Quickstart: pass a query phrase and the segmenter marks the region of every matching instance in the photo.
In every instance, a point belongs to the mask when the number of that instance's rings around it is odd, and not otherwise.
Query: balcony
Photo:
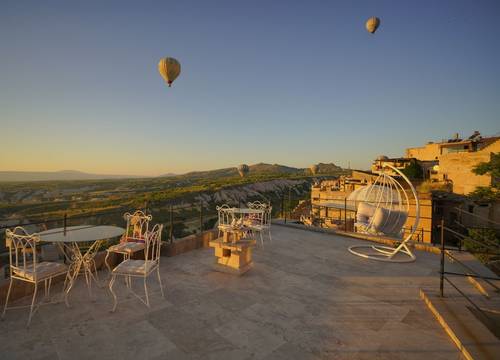
[[[2,358],[59,359],[101,358],[144,359],[322,359],[399,359],[422,358],[443,359],[458,358],[459,352],[419,298],[419,288],[427,286],[438,287],[438,257],[431,253],[417,252],[418,262],[403,265],[376,262],[359,258],[348,253],[347,248],[361,240],[279,226],[273,228],[273,243],[255,250],[253,270],[240,277],[213,271],[211,266],[214,260],[212,249],[203,248],[172,257],[162,257],[161,271],[166,290],[166,299],[160,298],[158,285],[152,277],[149,282],[153,290],[151,310],[128,294],[122,280],[115,285],[120,302],[115,313],[110,313],[112,299],[106,287],[94,290],[96,301],[90,300],[82,280],[70,297],[71,308],[66,308],[63,303],[42,305],[34,316],[31,327],[26,330],[27,310],[10,310],[0,325],[2,336]],[[57,293],[62,284],[55,284],[53,293]],[[101,280],[108,274],[100,271]]]

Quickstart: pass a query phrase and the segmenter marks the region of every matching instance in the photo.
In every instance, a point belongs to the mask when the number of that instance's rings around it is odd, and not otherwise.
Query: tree
[[[496,201],[500,200],[500,153],[493,153],[489,162],[482,162],[476,165],[472,170],[473,173],[477,175],[487,175],[491,176],[492,180],[490,186],[481,186],[477,187],[474,191],[469,194],[470,197],[475,200],[492,201]]]
[[[423,177],[423,170],[421,166],[415,161],[413,161],[407,166],[401,170],[408,178],[413,179],[422,179]]]

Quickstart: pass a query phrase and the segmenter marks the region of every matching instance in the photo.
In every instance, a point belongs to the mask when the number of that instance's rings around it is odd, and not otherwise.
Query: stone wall
[[[433,143],[431,144],[426,144],[425,146],[421,147],[410,148],[406,149],[406,158],[416,158],[417,160],[426,161],[436,160],[436,158],[440,156],[440,143]]]
[[[500,141],[496,141],[495,143],[477,152],[467,152],[449,153],[439,157],[439,174],[441,179],[446,179],[452,182],[453,186],[453,192],[459,194],[468,194],[473,191],[479,186],[491,186],[491,176],[487,175],[477,175],[472,172],[472,168],[481,162],[486,162],[490,161],[492,153],[500,152]]]

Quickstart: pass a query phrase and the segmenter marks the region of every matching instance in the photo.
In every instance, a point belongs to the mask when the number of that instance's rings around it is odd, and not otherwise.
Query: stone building
[[[406,151],[406,158],[414,158],[421,162],[432,161],[437,161],[437,164],[432,167],[429,171],[428,176],[432,181],[448,183],[452,185],[452,189],[453,193],[466,195],[473,191],[479,186],[490,186],[492,182],[497,180],[488,175],[476,175],[471,171],[478,163],[490,161],[492,154],[500,152],[500,136],[488,137],[482,137],[478,132],[476,132],[466,139],[462,139],[457,135],[452,139],[438,143],[429,143],[422,147],[408,148]]]

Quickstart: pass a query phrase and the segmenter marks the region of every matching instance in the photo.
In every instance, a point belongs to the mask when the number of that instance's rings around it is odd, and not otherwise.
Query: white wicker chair
[[[127,222],[126,230],[120,241],[120,243],[112,246],[107,249],[107,253],[105,259],[105,263],[111,274],[112,270],[108,261],[108,259],[111,253],[122,254],[125,260],[130,259],[131,255],[140,251],[144,251],[145,247],[145,241],[148,231],[149,223],[152,219],[152,215],[146,215],[143,211],[137,210],[132,214],[128,213],[124,214],[124,218]]]
[[[62,275],[67,274],[68,268],[65,264],[45,261],[37,262],[37,244],[40,240],[39,234],[29,234],[21,227],[17,227],[12,230],[6,229],[6,245],[9,249],[10,271],[10,282],[4,307],[2,317],[3,318],[7,309],[19,308],[24,306],[8,307],[8,304],[14,280],[22,281],[34,284],[34,291],[30,307],[30,311],[27,326],[29,326],[33,315],[38,307],[34,307],[39,283],[44,281],[45,289],[45,295],[48,299],[50,295],[50,287],[53,278]]]
[[[127,278],[136,277],[143,278],[143,283],[145,295],[145,298],[135,293],[132,289],[131,284],[127,286],[132,293],[148,307],[149,307],[149,297],[147,285],[147,277],[156,270],[162,297],[164,297],[164,293],[160,275],[160,258],[161,236],[163,225],[157,224],[152,231],[147,234],[145,241],[145,249],[144,260],[137,260],[127,259],[112,270],[112,276],[109,285],[109,289],[112,294],[114,301],[112,312],[116,311],[117,303],[117,298],[113,288],[114,283],[117,276],[123,276]]]

